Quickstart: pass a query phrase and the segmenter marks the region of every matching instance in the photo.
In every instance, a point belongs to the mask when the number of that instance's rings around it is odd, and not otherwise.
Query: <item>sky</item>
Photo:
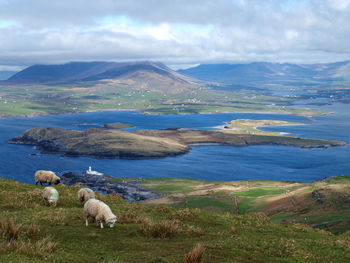
[[[246,63],[254,61],[305,63],[314,63],[350,60],[350,0],[170,0],[55,0],[0,0],[0,70],[14,70],[35,64],[55,64],[73,61],[113,61],[146,60],[160,61],[174,68],[183,68],[202,63]]]

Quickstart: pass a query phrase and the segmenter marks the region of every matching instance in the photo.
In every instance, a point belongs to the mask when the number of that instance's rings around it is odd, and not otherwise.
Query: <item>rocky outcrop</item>
[[[84,173],[80,174],[69,172],[62,175],[61,178],[63,183],[70,186],[78,184],[92,189],[100,192],[109,194],[114,193],[119,194],[124,200],[133,201],[143,201],[145,200],[159,198],[160,196],[159,194],[149,189],[140,186],[140,181],[134,180],[121,182],[113,181],[114,177],[106,175],[93,175]]]

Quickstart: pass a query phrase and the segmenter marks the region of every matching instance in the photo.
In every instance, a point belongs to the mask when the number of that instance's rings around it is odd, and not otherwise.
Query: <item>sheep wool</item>
[[[88,218],[91,217],[95,220],[97,227],[99,223],[102,229],[103,227],[103,221],[111,228],[113,227],[117,219],[117,218],[112,212],[109,206],[103,202],[94,198],[91,198],[85,203],[84,208],[84,212],[86,224],[87,227],[88,225]]]
[[[57,190],[53,187],[45,187],[43,191],[43,197],[46,203],[47,203],[51,206],[54,206],[54,208],[57,204],[58,198],[59,200],[59,195]]]
[[[60,178],[53,172],[51,171],[39,170],[35,172],[35,180],[36,184],[39,182],[41,186],[44,183],[48,183],[50,186],[53,182],[53,184],[59,184],[60,182]]]
[[[89,199],[94,198],[95,198],[95,194],[94,191],[89,188],[83,188],[78,191],[78,198],[79,200],[82,204],[83,206]]]

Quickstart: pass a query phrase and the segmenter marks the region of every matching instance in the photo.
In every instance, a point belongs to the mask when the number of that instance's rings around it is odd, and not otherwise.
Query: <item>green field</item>
[[[270,216],[272,221],[280,223],[305,223],[311,226],[329,230],[335,233],[342,233],[350,230],[350,176],[339,176],[311,183],[284,182],[276,181],[237,181],[233,182],[201,181],[181,179],[147,179],[143,180],[142,184],[161,193],[163,197],[157,200],[149,200],[145,203],[152,205],[166,204],[171,206],[185,208],[198,208],[210,211],[216,211],[233,213],[238,214],[246,214],[250,212],[261,212]]]
[[[171,87],[163,86],[155,81],[149,89],[142,88],[142,84],[128,83],[123,83],[116,81],[97,81],[80,83],[59,85],[25,84],[0,85],[0,116],[28,116],[37,114],[79,112],[111,109],[115,110],[122,109],[130,109],[141,110],[148,114],[172,114],[195,113],[236,112],[271,112],[304,115],[315,115],[327,113],[325,111],[284,107],[296,99],[269,95],[268,93],[246,90],[231,91],[215,90],[209,88],[197,86]]]
[[[57,207],[47,207],[43,201],[42,196],[43,186],[24,184],[0,178],[0,262],[111,262],[185,262],[183,257],[199,244],[204,248],[203,262],[350,262],[350,233],[335,235],[328,232],[311,228],[305,225],[297,224],[284,225],[272,222],[268,217],[260,213],[250,213],[243,215],[236,215],[231,212],[214,212],[201,209],[176,208],[164,205],[155,205],[151,206],[140,203],[130,203],[124,201],[116,195],[105,195],[97,194],[97,197],[109,205],[118,218],[118,222],[114,228],[101,229],[92,223],[86,228],[84,221],[83,210],[77,198],[78,187],[55,186],[60,195]],[[197,204],[195,198],[188,200],[189,205],[197,206],[203,204],[216,207],[215,199],[206,198]],[[180,185],[170,190],[182,190]],[[195,181],[190,180],[188,184],[194,186]],[[156,183],[154,179],[148,182]],[[237,183],[227,183],[232,186]]]

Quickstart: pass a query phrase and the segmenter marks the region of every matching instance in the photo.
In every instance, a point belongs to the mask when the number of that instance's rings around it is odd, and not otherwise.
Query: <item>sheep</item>
[[[96,224],[96,226],[98,226],[99,222],[102,229],[103,227],[103,221],[111,228],[113,227],[117,219],[117,218],[112,212],[109,206],[103,202],[94,198],[91,198],[85,203],[84,208],[84,212],[85,216],[86,226],[88,226],[88,218],[91,217],[95,220]]]
[[[50,183],[58,184],[60,183],[60,179],[59,177],[55,175],[55,173],[51,171],[39,170],[35,172],[35,178],[36,186],[39,181],[41,186],[43,183],[47,183],[50,185],[52,184]]]
[[[78,192],[78,198],[82,205],[84,205],[89,199],[94,198],[95,198],[95,194],[94,191],[89,188],[81,188]]]
[[[43,197],[46,203],[47,203],[51,206],[54,206],[54,208],[57,204],[58,198],[59,200],[59,195],[57,190],[53,187],[45,187],[43,191]]]

